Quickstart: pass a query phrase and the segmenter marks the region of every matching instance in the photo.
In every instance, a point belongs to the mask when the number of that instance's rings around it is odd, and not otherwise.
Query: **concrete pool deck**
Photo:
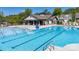
[[[47,51],[51,51],[49,50],[54,51],[79,51],[79,44],[71,44],[67,45],[63,47],[54,46],[50,46],[45,50]]]
[[[34,25],[15,25],[13,26],[7,26],[10,27],[18,27],[26,29],[35,30],[36,28],[36,26]],[[43,28],[54,26],[64,26],[62,25],[57,25],[53,24],[55,25],[40,25],[39,27],[40,29]]]
[[[10,27],[18,27],[26,29],[35,30],[36,28],[36,26],[34,25],[15,25],[13,26],[7,26]],[[51,25],[40,25],[39,27],[40,29],[43,28],[54,26],[67,26],[65,25],[59,25],[53,24]],[[74,27],[79,28],[79,26],[71,26],[69,27]]]

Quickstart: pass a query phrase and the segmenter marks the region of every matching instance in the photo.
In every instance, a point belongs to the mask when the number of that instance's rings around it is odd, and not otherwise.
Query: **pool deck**
[[[10,27],[18,27],[26,29],[35,30],[35,28],[36,30],[35,25],[16,25],[14,26],[7,26]],[[54,26],[64,26],[62,25],[57,25],[53,24],[55,25],[40,25],[39,27],[40,29],[43,28]]]
[[[35,28],[36,30],[35,25],[16,25],[14,26],[7,26],[10,27],[18,27],[26,29],[35,30]],[[67,26],[65,25],[59,25],[53,24],[51,25],[40,25],[39,27],[40,29],[43,28],[54,26]],[[79,28],[79,26],[71,26],[69,27],[74,27]]]
[[[49,50],[54,51],[79,51],[79,44],[71,44],[67,45],[63,47],[54,46],[50,46],[45,50],[47,51],[51,51]]]

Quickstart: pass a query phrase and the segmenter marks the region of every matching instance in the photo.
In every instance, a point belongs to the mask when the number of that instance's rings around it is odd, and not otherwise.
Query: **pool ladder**
[[[51,49],[55,50],[55,47],[53,45],[54,41],[50,41],[50,42],[46,44],[43,48],[43,50],[44,52],[47,48],[48,50],[48,46],[49,48],[50,46],[49,51],[51,51],[53,50]],[[51,48],[52,46],[52,49]]]

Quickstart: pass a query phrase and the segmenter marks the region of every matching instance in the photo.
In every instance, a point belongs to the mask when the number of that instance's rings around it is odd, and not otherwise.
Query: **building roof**
[[[54,17],[56,16],[52,16],[48,18],[53,19],[56,18]]]
[[[32,15],[28,16],[25,20],[46,20],[47,19],[52,20],[56,18],[57,17],[51,14],[41,14],[39,15]],[[63,14],[61,15],[59,20],[66,20],[71,19],[71,14],[68,14],[66,15]]]
[[[30,15],[31,16],[29,16],[23,20],[36,20],[38,19],[34,17]]]
[[[38,19],[39,20],[43,20],[47,19],[51,17],[51,15],[46,15],[40,14],[42,15],[31,15],[34,17]]]
[[[40,15],[31,15],[24,19],[25,20],[45,20],[50,18],[54,18],[52,17],[54,16],[50,15],[45,14],[47,15],[42,14]]]

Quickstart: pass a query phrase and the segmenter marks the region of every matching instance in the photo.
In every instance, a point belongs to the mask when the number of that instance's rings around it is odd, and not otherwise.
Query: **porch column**
[[[33,25],[35,25],[34,22],[33,20]]]
[[[45,21],[43,21],[44,26],[45,25]]]
[[[37,21],[37,24],[40,25],[40,21]]]
[[[42,21],[42,22],[44,26],[44,21]]]
[[[40,26],[40,22],[39,20],[39,24]]]
[[[28,19],[28,26],[30,24]]]

